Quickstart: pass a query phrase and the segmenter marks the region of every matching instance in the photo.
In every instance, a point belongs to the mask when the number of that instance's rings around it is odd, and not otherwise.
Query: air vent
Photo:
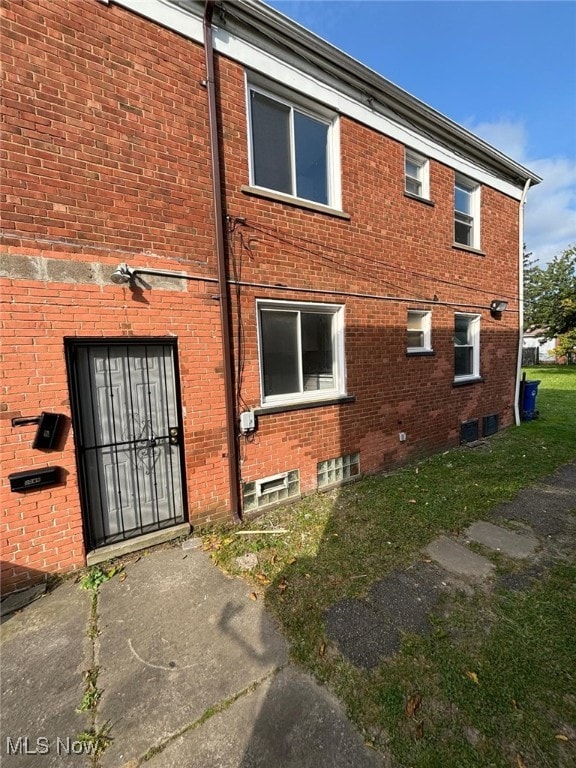
[[[499,429],[499,414],[491,414],[483,417],[482,422],[482,433],[484,437],[486,437],[497,433]]]
[[[479,439],[479,423],[478,419],[463,422],[461,422],[460,433],[460,444],[470,443]]]
[[[243,510],[246,512],[257,509],[289,499],[298,497],[300,493],[299,470],[293,470],[277,475],[271,476],[253,481],[244,483],[243,488]]]

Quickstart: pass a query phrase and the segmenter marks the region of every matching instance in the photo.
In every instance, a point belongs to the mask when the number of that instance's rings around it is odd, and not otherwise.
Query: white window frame
[[[341,210],[340,144],[340,131],[339,116],[334,112],[279,85],[273,85],[253,73],[246,73],[247,138],[248,144],[249,184],[256,189],[262,189],[275,194],[296,200],[302,200],[328,209]],[[250,92],[257,92],[290,108],[292,115],[294,110],[326,124],[328,128],[327,139],[327,192],[328,200],[326,204],[307,198],[255,184],[251,99]],[[291,156],[291,175],[292,189],[296,191],[296,172],[293,121],[291,116],[290,124]]]
[[[430,199],[429,163],[429,159],[419,154],[408,148],[405,148],[405,192],[406,194],[428,200]],[[415,193],[407,188],[409,180],[420,185],[420,194]],[[416,165],[418,169],[417,176],[409,175],[407,164],[409,163]]]
[[[407,345],[407,352],[411,353],[422,352],[429,352],[433,351],[431,341],[432,312],[428,311],[408,309],[407,312],[407,330],[410,323],[410,315],[419,317],[421,321],[421,331],[424,337],[424,342],[423,346],[415,346],[417,347]]]
[[[469,339],[470,343],[466,345],[456,345],[456,337],[454,334],[454,348],[463,346],[472,348],[472,372],[468,374],[458,375],[454,371],[454,381],[457,382],[473,380],[480,378],[480,325],[481,315],[468,313],[457,312],[454,316],[454,325],[457,317],[463,317],[468,319],[470,324],[469,329]]]
[[[460,174],[456,174],[454,186],[454,244],[458,246],[480,249],[480,185],[476,182]],[[470,213],[459,211],[456,207],[456,188],[459,188],[469,194],[470,204]],[[456,222],[470,225],[470,243],[461,243],[456,240]]]
[[[346,394],[346,381],[344,335],[344,305],[257,299],[256,304],[258,339],[258,353],[260,377],[261,402],[263,406],[291,405],[300,403],[327,400],[331,400]],[[329,389],[305,390],[303,380],[300,323],[297,338],[298,348],[300,391],[275,395],[266,395],[265,390],[263,356],[263,348],[261,312],[268,309],[273,311],[302,312],[314,312],[333,315],[332,328],[332,339],[334,386]]]
[[[287,489],[288,487],[288,472],[284,472],[279,474],[260,479],[255,481],[256,493],[257,498],[267,495],[271,493]],[[264,488],[271,483],[275,484],[273,488]]]

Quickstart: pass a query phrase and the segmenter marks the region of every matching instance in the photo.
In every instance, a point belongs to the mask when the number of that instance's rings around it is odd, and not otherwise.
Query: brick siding
[[[3,79],[1,168],[3,385],[0,409],[3,437],[2,589],[21,588],[46,574],[83,566],[85,551],[72,428],[67,432],[63,448],[48,454],[31,449],[35,426],[11,428],[13,416],[37,416],[42,409],[71,415],[63,339],[67,337],[177,337],[185,428],[184,441],[190,521],[196,526],[230,518],[219,308],[214,298],[216,266],[203,48],[114,4],[60,0],[49,3],[5,1],[1,10]],[[517,339],[518,202],[485,185],[481,188],[482,255],[453,247],[453,169],[430,160],[431,206],[404,196],[404,146],[343,116],[340,123],[342,203],[349,220],[241,192],[248,179],[244,71],[238,64],[220,56],[217,62],[225,213],[244,219],[229,237],[230,273],[244,281],[296,287],[302,292],[246,287],[233,291],[231,322],[235,344],[235,369],[243,371],[238,409],[260,406],[256,298],[345,304],[345,343],[348,390],[355,402],[259,416],[256,440],[240,438],[241,474],[244,482],[299,468],[302,493],[316,489],[316,462],[358,450],[362,472],[377,472],[458,443],[460,421],[498,412],[502,426],[511,424]],[[453,387],[453,334],[455,310],[481,313],[481,384]],[[140,292],[110,283],[109,274],[120,263],[189,272],[205,278],[169,291],[161,284]],[[23,494],[9,493],[8,473],[47,464],[63,466],[67,478],[62,486]],[[431,309],[434,356],[406,356],[406,309]],[[496,321],[487,310],[491,298],[509,297],[509,311]],[[400,297],[406,301],[359,298],[358,293]]]

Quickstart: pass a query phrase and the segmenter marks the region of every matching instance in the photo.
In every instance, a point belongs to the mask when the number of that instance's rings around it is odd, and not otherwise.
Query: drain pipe
[[[528,178],[525,184],[520,202],[519,213],[519,310],[518,314],[519,322],[519,333],[516,376],[514,407],[515,425],[519,426],[521,422],[520,407],[519,401],[521,382],[522,355],[523,343],[524,305],[524,287],[523,272],[524,262],[523,258],[524,246],[524,209],[531,180]]]
[[[230,301],[226,270],[224,227],[218,135],[218,125],[212,32],[212,20],[216,0],[206,0],[203,24],[206,71],[206,83],[209,111],[209,125],[213,194],[218,272],[218,283],[220,298],[220,314],[223,352],[226,426],[229,476],[229,484],[231,511],[234,522],[240,522],[239,481],[235,421],[234,390],[232,368],[232,352],[229,319],[229,309]]]

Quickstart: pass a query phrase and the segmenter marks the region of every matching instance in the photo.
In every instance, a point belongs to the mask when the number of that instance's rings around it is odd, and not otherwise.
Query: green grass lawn
[[[529,592],[480,591],[472,597],[453,596],[434,619],[434,632],[429,636],[406,635],[401,652],[370,671],[355,668],[333,648],[324,635],[324,611],[343,597],[364,597],[372,584],[394,569],[405,567],[421,558],[420,550],[440,532],[454,533],[562,465],[576,459],[576,367],[541,366],[527,371],[528,379],[541,379],[537,402],[541,418],[500,432],[478,449],[457,448],[384,476],[367,478],[336,491],[310,496],[246,524],[249,529],[287,528],[289,533],[238,536],[230,529],[207,533],[204,544],[221,567],[236,573],[235,558],[250,551],[258,554],[258,568],[248,576],[255,592],[276,614],[290,641],[292,658],[337,692],[369,745],[394,757],[397,765],[416,768],[465,768],[469,767],[562,768],[576,765],[576,643],[573,636],[576,614],[576,563],[559,563]],[[416,711],[409,717],[410,703],[419,702]]]

